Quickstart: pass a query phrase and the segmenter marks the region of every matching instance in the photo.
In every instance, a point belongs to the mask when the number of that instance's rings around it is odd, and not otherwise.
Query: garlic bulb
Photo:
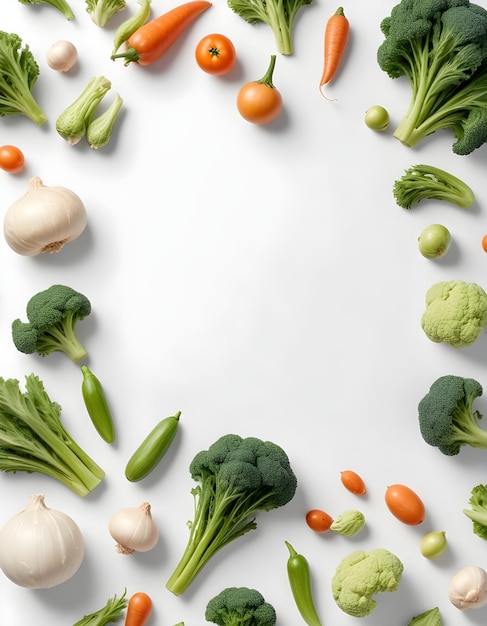
[[[87,222],[86,208],[81,200],[74,192],[67,188],[59,186],[45,186],[39,177],[35,177],[30,180],[27,192],[10,206],[4,217],[4,236],[9,246],[20,255],[33,256],[43,253],[53,253],[58,251],[67,243],[77,238],[85,229]]]
[[[159,531],[152,517],[151,510],[151,506],[148,502],[144,502],[138,507],[132,507],[123,509],[114,514],[109,523],[109,531],[112,537],[117,543],[116,547],[117,551],[123,554],[131,554],[134,552],[145,552],[150,550],[155,547],[159,538]]]
[[[487,572],[479,566],[466,566],[457,572],[451,580],[448,589],[448,596],[453,605],[462,611],[467,609],[478,608],[487,604]]]
[[[48,49],[46,55],[46,60],[49,67],[54,70],[64,72],[68,71],[76,64],[78,57],[77,48],[71,42],[64,40],[59,40],[51,45]]]
[[[84,543],[80,529],[70,517],[63,513],[46,507],[43,494],[37,494],[31,496],[26,508],[9,520],[0,530],[0,568],[10,580],[20,586],[37,589],[48,589],[67,581],[78,571],[84,556]]]

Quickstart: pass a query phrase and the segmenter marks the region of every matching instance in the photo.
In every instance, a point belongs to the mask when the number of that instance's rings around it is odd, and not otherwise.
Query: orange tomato
[[[15,173],[20,171],[24,168],[25,160],[24,155],[20,149],[12,145],[4,145],[0,147],[0,168],[9,173]]]
[[[355,472],[351,470],[346,470],[341,472],[341,481],[345,488],[352,493],[359,496],[365,495],[366,491],[366,487],[364,482],[360,475]]]
[[[425,515],[425,507],[421,499],[413,490],[406,486],[401,484],[394,484],[387,487],[385,494],[385,502],[390,512],[398,519],[402,522],[409,525],[417,525],[423,522]]]
[[[482,239],[482,247],[485,253],[486,251],[487,253],[487,235],[483,235],[485,236]]]
[[[252,123],[259,124],[266,124],[271,122],[279,116],[282,110],[282,96],[272,82],[272,77],[276,60],[276,56],[272,54],[271,59],[267,72],[260,80],[247,83],[239,90],[237,97],[237,107],[239,112],[243,118]]]
[[[228,73],[233,67],[236,61],[236,50],[231,40],[224,35],[215,33],[206,36],[200,40],[196,47],[195,54],[196,61],[199,67],[204,71],[213,75],[223,75]]]
[[[333,522],[333,518],[329,514],[324,511],[315,509],[309,511],[306,515],[306,522],[310,529],[316,532],[321,533],[329,531],[331,526]]]

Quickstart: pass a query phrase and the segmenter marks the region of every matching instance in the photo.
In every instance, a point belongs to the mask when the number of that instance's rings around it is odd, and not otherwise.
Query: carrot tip
[[[320,93],[324,99],[325,97],[325,99],[330,102],[334,102],[337,101],[337,98],[329,98],[323,91],[323,85],[320,85],[319,88]]]

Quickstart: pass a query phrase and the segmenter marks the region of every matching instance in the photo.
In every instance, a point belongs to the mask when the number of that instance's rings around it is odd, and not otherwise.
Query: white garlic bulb
[[[84,558],[84,544],[81,532],[77,525],[67,514],[46,507],[43,494],[37,494],[31,496],[26,508],[10,519],[0,530],[0,568],[10,580],[20,586],[37,589],[45,589],[54,587],[70,579],[78,570]]]
[[[117,542],[116,547],[117,551],[123,554],[131,554],[135,552],[146,552],[154,548],[159,539],[159,531],[152,517],[151,510],[151,506],[147,501],[136,507],[131,507],[123,509],[114,514],[110,520],[109,525],[109,531],[113,539]]]
[[[464,610],[481,607],[487,604],[487,573],[483,568],[476,566],[466,566],[458,571],[453,577],[450,582],[448,590],[448,596],[453,605],[460,610]]]
[[[17,253],[26,256],[33,256],[43,253],[54,253],[62,249],[65,244],[79,237],[86,227],[87,221],[86,209],[80,198],[68,188],[59,186],[46,186],[39,177],[34,177],[30,180],[27,192],[10,206],[4,217],[4,236],[9,246]]]

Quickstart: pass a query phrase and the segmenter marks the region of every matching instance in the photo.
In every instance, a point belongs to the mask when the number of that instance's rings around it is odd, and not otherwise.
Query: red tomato
[[[409,525],[417,525],[423,522],[425,515],[425,508],[423,502],[415,492],[407,486],[399,484],[395,484],[387,487],[385,495],[385,502],[390,512],[398,519],[402,522]]]
[[[0,146],[0,168],[10,173],[15,173],[20,171],[23,169],[25,162],[24,156],[21,150],[15,146],[11,145]]]
[[[198,44],[195,51],[195,56],[197,63],[201,69],[210,74],[217,75],[223,75],[228,73],[234,66],[236,59],[236,53],[235,48],[231,40],[222,34],[211,34],[204,37]]]
[[[306,522],[311,530],[316,532],[321,533],[329,531],[331,526],[333,522],[333,518],[326,512],[321,510],[314,509],[309,511],[306,515]]]

